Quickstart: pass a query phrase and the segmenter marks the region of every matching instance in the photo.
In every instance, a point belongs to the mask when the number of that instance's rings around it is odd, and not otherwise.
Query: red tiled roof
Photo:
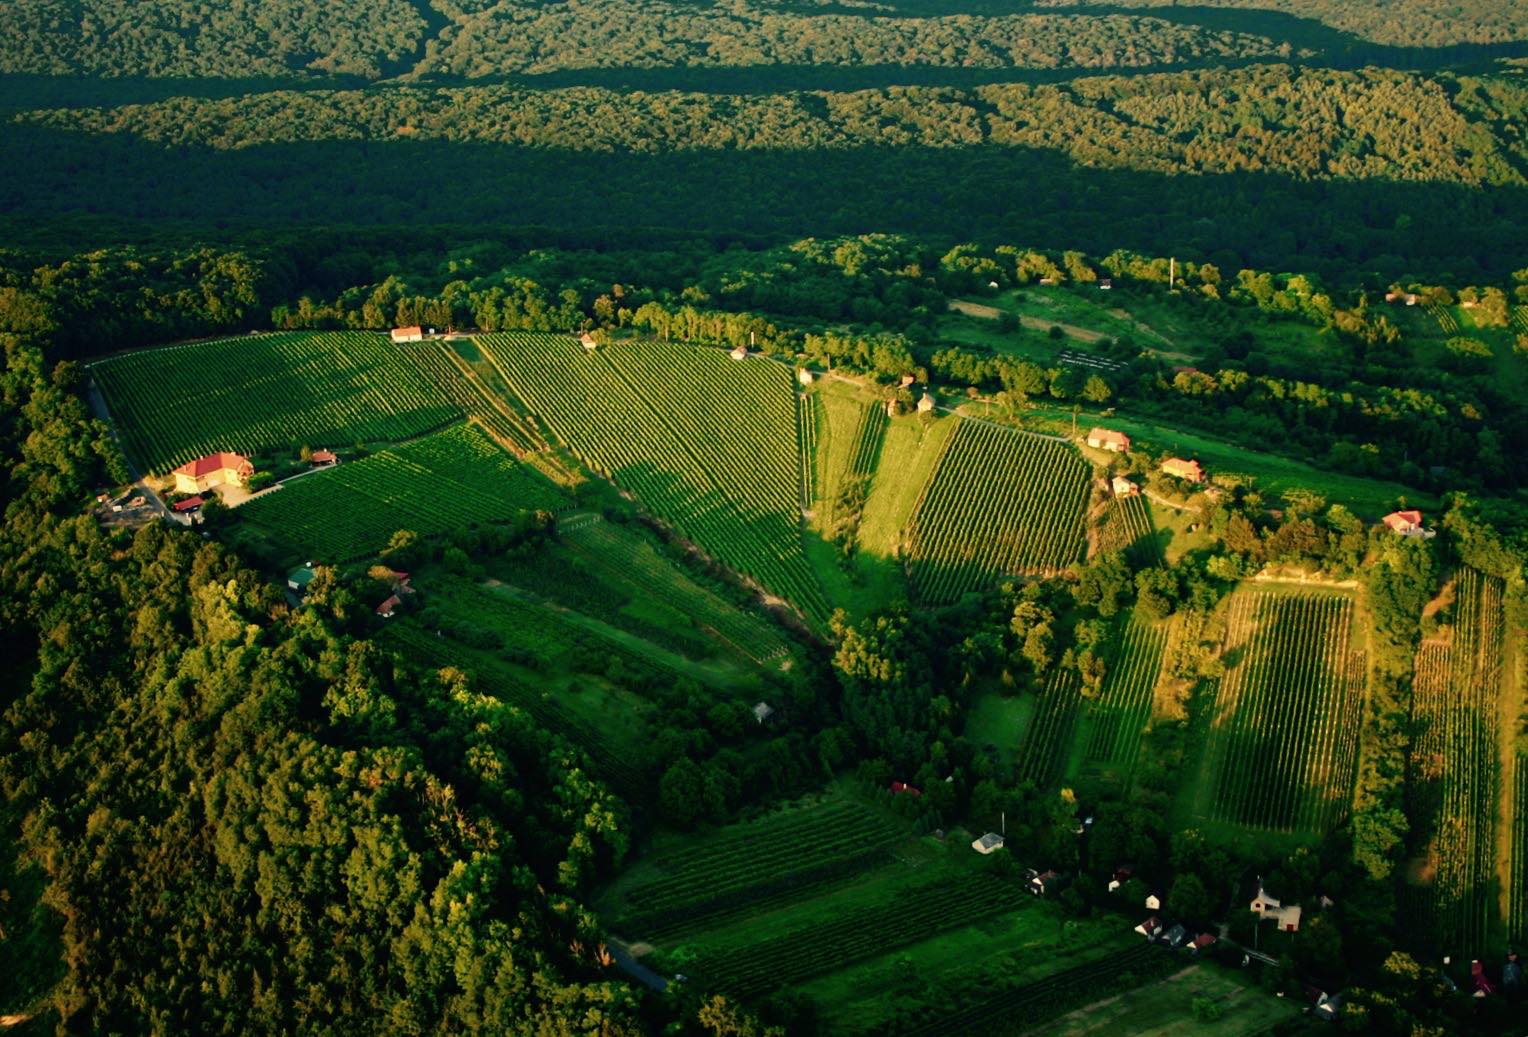
[[[337,460],[336,455],[331,451],[324,449],[312,451],[311,460],[315,463],[329,463]]]
[[[395,608],[401,603],[401,599],[396,595],[392,595],[382,602],[376,609],[377,614],[385,617],[390,616]]]
[[[233,452],[219,451],[196,459],[175,469],[175,474],[183,474],[198,478],[223,469],[231,469],[241,473],[253,472],[253,464],[244,456]]]
[[[1402,528],[1420,526],[1423,519],[1422,513],[1418,510],[1407,510],[1394,512],[1384,517],[1382,521],[1391,528]]]
[[[173,505],[173,509],[178,512],[185,512],[201,506],[204,502],[203,496],[197,495],[185,499]]]

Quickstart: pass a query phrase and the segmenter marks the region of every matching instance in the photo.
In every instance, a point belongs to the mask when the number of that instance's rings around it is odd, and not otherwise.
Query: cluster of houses
[[[1086,442],[1090,448],[1118,454],[1130,453],[1131,443],[1129,436],[1122,432],[1102,427],[1094,427],[1087,433]],[[1197,460],[1173,457],[1163,461],[1158,470],[1163,474],[1174,477],[1196,485],[1208,482],[1207,472]],[[1111,488],[1116,496],[1130,496],[1139,493],[1139,486],[1125,476],[1115,476],[1111,481]]]

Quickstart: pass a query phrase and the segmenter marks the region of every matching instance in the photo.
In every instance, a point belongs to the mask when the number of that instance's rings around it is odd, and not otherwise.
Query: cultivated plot
[[[1225,675],[1219,682],[1204,750],[1206,762],[1197,799],[1198,812],[1207,819],[1283,833],[1323,833],[1339,822],[1350,806],[1365,677],[1364,654],[1354,640],[1353,602],[1346,594],[1302,593],[1249,589],[1234,593],[1228,604]]]
[[[461,416],[462,408],[443,394],[386,336],[367,332],[260,334],[128,353],[96,362],[90,367],[130,457],[152,473],[163,473],[196,457],[222,449],[251,455],[269,450],[407,439]]]

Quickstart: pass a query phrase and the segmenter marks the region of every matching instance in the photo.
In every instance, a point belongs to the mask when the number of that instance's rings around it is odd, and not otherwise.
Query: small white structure
[[[1156,911],[1162,909],[1163,897],[1157,892],[1153,891],[1147,895],[1144,901],[1144,906],[1147,910]]]
[[[729,354],[732,360],[740,361],[745,360],[748,354],[746,347],[739,346],[731,350]]]
[[[1260,919],[1274,919],[1280,930],[1287,932],[1294,932],[1298,931],[1302,911],[1298,904],[1285,905],[1278,899],[1268,894],[1260,885],[1258,891],[1250,905],[1250,910],[1257,914]]]
[[[973,849],[984,855],[990,854],[1004,846],[1004,836],[997,833],[987,832],[971,844]]]
[[[1137,495],[1139,491],[1139,486],[1131,480],[1123,476],[1114,476],[1111,481],[1111,489],[1116,497],[1128,497]]]
[[[800,385],[805,386],[811,385],[814,381],[814,374],[809,370],[802,368],[797,373],[797,378]]]
[[[925,392],[918,402],[917,407],[918,413],[931,413],[935,410],[936,402],[931,393]]]
[[[765,723],[775,712],[771,706],[765,702],[761,701],[752,707],[752,712],[759,724]]]
[[[597,348],[598,343],[590,331],[584,331],[580,336],[579,340],[584,349],[591,351]]]
[[[426,333],[424,328],[420,326],[394,327],[390,333],[392,343],[406,343],[423,341]]]

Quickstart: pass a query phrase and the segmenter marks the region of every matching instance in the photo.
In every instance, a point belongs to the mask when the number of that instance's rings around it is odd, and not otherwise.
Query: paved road
[[[632,956],[624,944],[610,937],[606,942],[612,956],[620,968],[637,980],[655,991],[662,992],[666,990],[669,981],[654,971],[641,964],[636,958]]]

